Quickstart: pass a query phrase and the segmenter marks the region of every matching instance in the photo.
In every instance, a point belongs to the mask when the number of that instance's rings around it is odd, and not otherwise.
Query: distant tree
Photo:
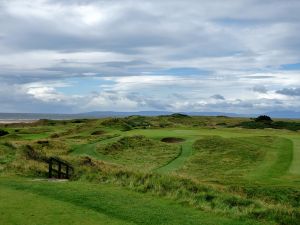
[[[175,114],[171,114],[170,116],[178,118],[186,118],[191,116],[185,114],[179,113],[173,113]]]
[[[0,128],[0,138],[1,136],[5,136],[6,135],[10,133],[4,130],[1,130]]]
[[[271,123],[274,121],[271,119],[272,118],[266,115],[260,115],[259,117],[255,118],[255,122]]]

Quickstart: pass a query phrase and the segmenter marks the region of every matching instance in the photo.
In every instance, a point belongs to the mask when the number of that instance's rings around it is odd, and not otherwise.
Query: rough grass
[[[180,150],[180,146],[173,146],[169,144],[162,143],[156,140],[151,139],[141,135],[136,135],[132,136],[128,136],[121,138],[115,142],[109,143],[105,145],[98,145],[97,150],[100,154],[104,154],[103,159],[113,162],[128,166],[134,168],[138,168],[146,170],[151,170],[161,166],[172,160],[179,154]]]
[[[292,146],[290,141],[285,139],[273,137],[260,137],[224,138],[217,136],[209,136],[196,141],[193,146],[193,155],[187,162],[181,171],[185,175],[194,177],[202,180],[219,182],[222,181],[227,182],[245,179],[251,177],[257,179],[268,179],[277,177],[285,174],[287,171],[291,162],[292,156]]]
[[[3,170],[6,165],[10,163],[15,159],[16,149],[14,145],[13,145],[9,142],[3,142],[5,143],[0,143],[0,171]]]
[[[283,121],[265,122],[249,121],[245,121],[236,125],[238,126],[250,129],[263,129],[267,128],[280,129],[285,129],[293,131],[297,131],[300,130],[300,122]]]
[[[297,224],[300,220],[300,216],[299,211],[290,204],[290,200],[282,201],[278,206],[278,199],[275,199],[275,196],[279,197],[282,193],[273,194],[260,199],[263,190],[256,191],[254,188],[242,189],[236,189],[232,187],[228,188],[201,183],[183,177],[157,174],[139,173],[115,166],[102,163],[95,163],[93,166],[83,167],[86,171],[79,174],[80,179],[103,183],[109,183],[114,184],[134,190],[143,193],[149,193],[174,200],[184,205],[189,205],[203,211],[220,214],[224,216],[229,215],[245,219],[249,218],[262,221],[266,224],[273,222],[277,224]],[[294,195],[290,195],[288,198],[294,197],[295,195],[300,196],[300,191],[294,190]]]

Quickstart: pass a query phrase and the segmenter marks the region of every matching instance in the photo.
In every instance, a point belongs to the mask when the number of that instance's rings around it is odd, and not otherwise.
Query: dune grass
[[[293,157],[293,149],[292,142],[288,139],[272,137],[253,137],[231,138],[224,138],[217,136],[209,136],[196,141],[193,146],[194,151],[193,154],[181,170],[181,172],[188,176],[192,176],[199,179],[210,181],[224,181],[229,182],[230,180],[234,181],[238,179],[247,179],[264,180],[279,177],[285,174],[288,170]]]

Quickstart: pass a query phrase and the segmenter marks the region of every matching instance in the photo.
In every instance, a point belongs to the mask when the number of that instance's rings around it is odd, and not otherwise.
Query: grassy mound
[[[265,178],[271,177],[271,170],[277,170],[271,166],[274,164],[281,165],[276,161],[282,150],[288,156],[281,158],[288,166],[291,160],[289,158],[291,153],[289,149],[293,149],[289,142],[285,143],[285,139],[279,139],[275,137],[255,137],[233,138],[224,138],[217,136],[210,136],[196,141],[193,146],[194,152],[192,157],[187,162],[185,166],[182,170],[184,174],[190,175],[204,180],[229,182],[239,179],[245,179],[251,174],[255,174],[256,179],[264,174]],[[282,168],[283,172],[287,170],[287,168]],[[285,145],[287,145],[288,149],[284,149]],[[277,147],[283,145],[279,150]],[[256,171],[259,167],[261,171]],[[267,176],[268,172],[269,170],[270,174]]]
[[[117,152],[129,149],[135,149],[143,147],[145,148],[157,145],[155,141],[145,137],[146,136],[138,135],[134,135],[136,136],[132,136],[124,137],[118,140],[118,141],[111,144],[108,144],[104,149],[107,154],[113,154]]]
[[[163,143],[159,141],[151,139],[141,135],[135,135],[133,136],[127,136],[120,139],[114,142],[104,145],[100,145],[96,148],[99,153],[104,155],[103,159],[108,160],[112,162],[116,162],[122,165],[125,165],[129,167],[136,168],[136,167],[145,169],[150,170],[156,168],[165,164],[173,159],[178,155],[180,150],[179,146],[175,146]]]
[[[127,131],[132,129],[132,127],[125,121],[123,120],[125,119],[119,118],[114,118],[110,119],[107,119],[102,122],[102,125],[110,128],[117,129],[124,131]]]
[[[125,131],[127,131],[133,129],[144,129],[148,128],[152,126],[151,120],[152,119],[147,117],[141,116],[128,116],[130,117],[121,118],[117,118],[107,119],[102,122],[102,126],[103,125],[107,127],[119,129]]]

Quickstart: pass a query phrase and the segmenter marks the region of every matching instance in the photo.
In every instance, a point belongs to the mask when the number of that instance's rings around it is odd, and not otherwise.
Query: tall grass
[[[137,172],[123,167],[96,161],[89,165],[81,163],[74,178],[72,179],[78,179],[101,183],[110,183],[131,189],[135,191],[145,193],[147,192],[156,195],[172,199],[182,204],[191,206],[203,211],[218,213],[223,215],[240,217],[241,218],[250,218],[265,221],[272,221],[278,224],[299,224],[300,220],[300,213],[298,209],[287,203],[265,200],[259,200],[254,192],[250,196],[248,189],[248,196],[243,189],[238,190],[230,189],[216,185],[210,185],[198,182],[187,178],[174,175],[165,175],[154,173]]]

